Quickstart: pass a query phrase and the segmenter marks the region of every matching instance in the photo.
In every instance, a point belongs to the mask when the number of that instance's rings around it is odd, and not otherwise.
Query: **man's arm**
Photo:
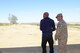
[[[43,28],[43,23],[41,19],[40,24],[40,29],[42,32]]]
[[[63,24],[59,23],[56,30],[55,39],[56,40],[60,37],[60,33],[61,34],[64,27]]]
[[[55,22],[53,21],[52,27],[52,31],[55,31],[56,30],[55,26]]]

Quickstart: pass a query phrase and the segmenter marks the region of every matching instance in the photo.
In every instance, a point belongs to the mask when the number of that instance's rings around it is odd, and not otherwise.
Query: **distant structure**
[[[9,20],[11,24],[17,24],[17,20],[18,20],[16,16],[14,15],[9,14],[8,20]]]

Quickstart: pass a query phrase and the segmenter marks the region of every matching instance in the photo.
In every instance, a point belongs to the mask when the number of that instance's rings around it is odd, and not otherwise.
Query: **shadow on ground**
[[[1,51],[0,53],[42,53],[41,51],[41,47],[40,46],[36,46],[34,47],[23,47],[11,48],[0,48],[0,52]],[[67,45],[67,49],[68,53],[80,53],[80,44],[74,44],[70,45]],[[56,46],[54,46],[55,50],[54,48],[55,52],[56,53],[58,53],[58,47]],[[49,50],[48,46],[47,49],[48,50]],[[48,51],[48,53],[49,53],[49,52]]]

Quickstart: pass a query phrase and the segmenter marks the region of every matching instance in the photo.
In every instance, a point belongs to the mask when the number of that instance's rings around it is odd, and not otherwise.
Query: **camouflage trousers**
[[[67,39],[62,39],[58,40],[58,52],[61,53],[67,53]]]

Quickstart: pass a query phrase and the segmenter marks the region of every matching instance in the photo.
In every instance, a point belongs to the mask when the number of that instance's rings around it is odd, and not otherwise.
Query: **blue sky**
[[[58,13],[63,13],[64,19],[66,22],[80,22],[80,0],[0,0],[0,22],[9,22],[8,19],[9,13],[14,15],[17,16],[19,24],[20,23],[25,22],[27,23],[30,22],[28,23],[32,22],[30,23],[37,22],[41,22],[39,21],[43,18],[42,14],[43,16],[43,13],[47,11],[48,13],[49,11],[50,17],[51,18],[55,20],[56,23],[57,21],[55,17]]]

